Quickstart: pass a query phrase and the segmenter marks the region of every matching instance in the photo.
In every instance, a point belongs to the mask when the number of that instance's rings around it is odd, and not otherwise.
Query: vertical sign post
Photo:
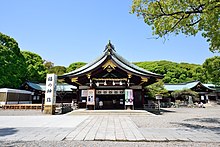
[[[56,93],[57,79],[57,75],[53,74],[47,74],[46,83],[45,97],[44,112],[46,114],[55,114],[55,110],[56,106],[55,107],[56,101]]]
[[[158,110],[160,114],[160,100],[162,99],[162,95],[160,94],[156,94],[156,98],[158,101]]]

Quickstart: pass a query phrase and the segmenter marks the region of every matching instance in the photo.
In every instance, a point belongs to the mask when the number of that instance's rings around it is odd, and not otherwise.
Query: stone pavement
[[[61,115],[53,116],[45,115],[43,116],[0,116],[0,141],[6,141],[10,140],[15,141],[51,141],[74,140],[81,141],[79,140],[90,141],[98,140],[121,141],[175,141],[210,142],[220,142],[220,134],[215,133],[211,132],[203,132],[195,129],[181,128],[138,128],[128,115],[66,115]]]

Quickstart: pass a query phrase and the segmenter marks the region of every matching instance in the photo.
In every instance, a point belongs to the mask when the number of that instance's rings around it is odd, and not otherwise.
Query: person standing
[[[103,101],[99,101],[99,108],[102,109],[103,107]]]

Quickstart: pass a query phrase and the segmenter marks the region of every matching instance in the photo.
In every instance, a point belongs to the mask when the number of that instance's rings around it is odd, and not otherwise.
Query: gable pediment
[[[102,66],[103,70],[106,70],[108,72],[112,72],[112,70],[115,70],[116,66],[117,68],[116,64],[115,64],[110,60],[109,60]]]

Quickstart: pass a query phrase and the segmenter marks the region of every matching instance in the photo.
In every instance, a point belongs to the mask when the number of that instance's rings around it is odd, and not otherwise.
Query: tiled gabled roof
[[[216,90],[214,89],[209,87],[208,85],[204,84],[203,84],[199,81],[194,81],[190,82],[177,84],[171,84],[165,83],[164,85],[165,89],[167,89],[169,91],[181,90],[186,89],[191,89],[198,85],[199,84],[203,85],[204,87],[211,90]]]
[[[59,78],[63,78],[71,76],[77,76],[83,74],[89,73],[91,71],[96,68],[104,62],[105,62],[107,58],[109,58],[121,68],[130,72],[137,75],[142,76],[150,76],[161,79],[163,76],[146,70],[139,67],[129,62],[121,56],[117,54],[115,50],[113,45],[109,42],[106,46],[103,54],[95,60],[78,69],[75,70],[58,77]]]

